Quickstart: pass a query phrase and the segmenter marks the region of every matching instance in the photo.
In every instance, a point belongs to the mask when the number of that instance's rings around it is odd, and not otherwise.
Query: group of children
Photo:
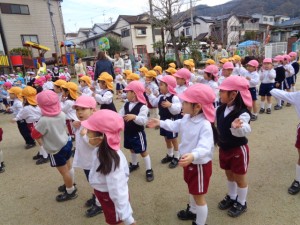
[[[129,199],[128,180],[129,174],[139,168],[138,155],[140,154],[144,160],[146,172],[146,181],[150,182],[155,179],[147,143],[145,127],[160,129],[160,135],[164,137],[167,155],[161,160],[162,165],[168,163],[169,168],[183,167],[184,179],[189,189],[189,203],[187,208],[176,213],[180,220],[193,220],[193,225],[204,225],[208,215],[208,209],[205,197],[209,187],[209,183],[212,172],[212,159],[215,145],[219,145],[219,162],[226,175],[228,191],[224,199],[218,203],[219,210],[228,210],[228,215],[236,218],[247,210],[247,202],[248,184],[246,178],[249,160],[249,150],[247,136],[251,131],[250,122],[256,120],[258,110],[255,106],[257,98],[256,88],[261,80],[259,94],[262,98],[260,113],[265,113],[265,96],[267,96],[267,113],[271,113],[271,94],[278,98],[278,107],[283,105],[281,100],[296,104],[296,92],[287,96],[283,92],[277,91],[272,88],[281,89],[282,84],[286,82],[285,90],[290,91],[293,83],[292,78],[298,70],[290,64],[291,59],[285,55],[276,57],[274,61],[278,63],[273,70],[271,59],[265,59],[261,70],[256,59],[246,63],[246,70],[241,64],[241,57],[235,56],[231,59],[221,59],[218,67],[213,60],[208,60],[205,68],[198,72],[200,76],[194,74],[194,60],[184,60],[184,68],[176,70],[176,65],[172,62],[164,73],[159,65],[150,70],[145,67],[139,68],[139,74],[128,71],[116,71],[117,90],[124,103],[118,114],[114,104],[113,77],[106,72],[100,73],[96,82],[92,82],[91,77],[79,75],[79,86],[74,82],[58,79],[50,86],[53,76],[49,74],[35,79],[33,87],[29,85],[24,88],[14,86],[7,89],[12,104],[13,122],[18,122],[18,127],[26,143],[25,149],[34,147],[36,142],[40,145],[39,153],[35,156],[38,165],[50,161],[50,165],[57,168],[65,183],[57,188],[63,193],[56,197],[58,203],[77,198],[77,189],[75,183],[74,167],[83,169],[89,183],[94,189],[93,197],[87,201],[86,205],[91,207],[86,212],[87,217],[95,216],[103,211],[108,224],[136,224]],[[300,159],[296,168],[296,178],[292,185],[290,193],[299,192],[300,170]],[[132,160],[129,164],[121,150],[121,134],[124,130],[124,148],[130,150]],[[75,155],[72,163],[71,158],[73,145],[71,140],[75,140]],[[284,67],[284,79],[277,69]],[[179,143],[177,134],[182,135]],[[295,147],[300,148],[298,141]],[[97,112],[97,104],[101,106]]]

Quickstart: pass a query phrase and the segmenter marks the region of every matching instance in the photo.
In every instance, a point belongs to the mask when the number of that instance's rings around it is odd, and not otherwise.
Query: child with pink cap
[[[256,121],[257,119],[258,111],[256,103],[257,99],[257,86],[259,83],[259,75],[257,71],[259,64],[257,60],[250,60],[247,64],[247,70],[248,72],[243,75],[248,81],[249,83],[249,90],[251,94],[252,100],[252,107],[250,111],[252,113],[251,116],[251,121]]]
[[[288,55],[283,55],[284,60],[283,61],[283,66],[285,70],[284,91],[285,89],[288,92],[290,92],[292,87],[293,75],[294,77],[295,71],[292,65],[291,64],[291,57]],[[289,102],[285,105],[288,107],[292,105]]]
[[[290,52],[289,55],[291,58],[291,64],[294,69],[294,73],[292,81],[292,85],[291,90],[292,92],[296,91],[295,85],[296,83],[297,75],[299,71],[299,63],[297,61],[297,53],[295,52]]]
[[[276,73],[277,72],[273,69],[272,60],[271,58],[265,58],[263,61],[263,65],[259,73],[261,84],[259,90],[259,95],[261,96],[260,109],[259,113],[262,114],[266,111],[267,114],[271,114],[272,101],[270,91],[274,88]],[[267,109],[265,109],[265,98],[267,95]]]
[[[249,82],[244,77],[236,76],[230,76],[224,80],[222,84],[219,86],[220,92],[220,98],[222,105],[217,109],[216,116],[217,127],[219,132],[219,139],[218,143],[219,149],[219,160],[220,166],[225,172],[227,179],[228,193],[222,201],[220,201],[218,206],[220,210],[225,210],[229,209],[228,215],[232,217],[238,217],[247,210],[247,205],[246,200],[248,189],[248,185],[246,180],[246,176],[249,160],[249,149],[247,144],[248,142],[246,135],[251,132],[250,121],[250,113],[248,109],[252,107],[252,98],[249,89]]]
[[[183,111],[184,115],[182,119],[176,120],[166,120],[150,119],[148,123],[148,127],[154,127],[160,124],[160,127],[172,132],[179,132],[181,135],[181,142],[179,146],[181,157],[179,165],[183,167],[184,179],[187,184],[190,196],[188,206],[186,210],[182,210],[177,213],[177,217],[182,220],[194,220],[192,225],[204,225],[206,221],[208,213],[208,209],[205,197],[206,192],[207,194],[210,179],[212,172],[212,160],[215,142],[217,142],[217,133],[214,125],[215,115],[215,110],[213,104],[216,97],[212,89],[206,85],[202,84],[195,84],[188,87],[188,89],[178,96],[183,102]]]
[[[120,136],[121,131],[124,130],[124,122],[122,117],[117,113],[110,110],[104,109],[96,112],[80,124],[87,129],[87,133],[86,133],[89,144],[98,149],[94,153],[94,157],[91,169],[89,175],[89,181],[94,190],[94,192],[102,207],[107,224],[115,224],[136,225],[135,221],[132,215],[133,213],[129,199],[128,180],[129,174],[129,170],[126,158],[120,148],[121,137]]]
[[[72,108],[76,110],[76,114],[79,121],[73,121],[73,125],[75,128],[76,151],[75,152],[73,162],[72,164],[73,168],[78,168],[83,169],[87,179],[89,182],[89,174],[92,167],[92,164],[94,152],[99,149],[89,145],[87,134],[86,136],[87,130],[81,126],[81,121],[87,120],[96,110],[96,102],[94,98],[90,96],[83,95],[77,98]],[[90,207],[85,214],[88,217],[92,217],[97,215],[102,212],[102,209],[99,202],[95,199],[95,195],[93,194],[92,198],[88,200],[85,204],[85,206]]]
[[[274,63],[273,62],[275,72],[276,72],[275,83],[274,87],[280,90],[283,90],[283,82],[285,79],[285,70],[283,66],[283,56],[279,55],[273,59]],[[276,98],[277,105],[275,107],[274,105],[274,110],[278,110],[282,109],[282,103],[281,99],[278,99]]]
[[[64,69],[64,73],[63,73],[66,78],[66,80],[68,83],[71,79],[71,76],[69,72],[69,70],[66,66]]]
[[[46,75],[45,76],[46,80],[44,84],[43,85],[43,90],[54,90],[54,86],[53,88],[54,85],[52,81],[52,77],[50,73]]]
[[[185,68],[181,68],[183,69],[179,69],[173,76],[177,79],[176,80],[177,85],[175,89],[177,94],[180,94],[184,92],[188,87],[190,82],[191,76],[191,74],[189,70]]]
[[[119,113],[123,117],[125,122],[124,137],[124,148],[131,150],[131,161],[129,165],[129,171],[131,172],[139,168],[139,164],[137,158],[137,154],[140,154],[143,158],[145,163],[146,171],[146,180],[149,182],[153,181],[154,177],[150,157],[147,151],[147,143],[146,134],[144,128],[147,122],[148,118],[148,109],[146,100],[144,96],[145,89],[143,84],[139,81],[133,81],[128,84],[124,90],[126,92],[128,101],[124,105],[121,109]]]
[[[56,93],[49,90],[45,90],[37,95],[37,102],[41,110],[42,116],[38,122],[37,122],[32,130],[32,137],[42,142],[44,148],[50,156],[50,163],[51,167],[56,167],[63,179],[65,188],[64,193],[57,196],[56,199],[59,202],[75,199],[77,196],[77,189],[74,185],[74,170],[72,167],[70,158],[72,154],[72,142],[71,138],[67,135],[66,130],[65,120],[66,120],[65,114],[61,112],[61,108],[59,99]]]
[[[171,119],[172,120],[176,120],[181,112],[182,105],[179,99],[176,95],[176,90],[175,92],[176,85],[176,81],[174,77],[169,75],[165,75],[160,81],[159,88],[161,94],[156,98],[151,91],[147,90],[149,101],[153,107],[158,107],[159,111],[159,115],[161,120]],[[169,163],[169,168],[175,168],[178,164],[179,159],[180,157],[178,149],[178,133],[171,132],[164,129],[160,127],[160,136],[164,136],[167,148],[167,154],[161,161],[162,165],[163,164]]]
[[[219,78],[218,81],[218,85],[222,85],[220,84],[228,77],[232,75],[234,68],[234,66],[232,62],[225,62],[222,67],[222,74]]]
[[[34,84],[34,88],[38,91],[36,92],[39,93],[43,91],[43,86],[45,82],[44,83],[44,79],[43,79],[40,77],[36,79],[35,80],[33,84]]]
[[[9,97],[8,91],[11,87],[12,89],[12,84],[9,82],[4,82],[3,87],[2,95],[3,99],[3,104],[5,105],[5,109],[6,108],[4,113],[12,113],[12,110],[11,112],[10,108],[12,104],[12,102],[10,98]]]

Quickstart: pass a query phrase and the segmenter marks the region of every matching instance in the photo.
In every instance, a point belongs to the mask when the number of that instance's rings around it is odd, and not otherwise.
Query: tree
[[[112,56],[117,52],[122,52],[120,51],[124,50],[124,48],[121,44],[121,42],[117,39],[113,37],[109,36],[108,36],[110,48],[107,52],[108,52],[108,55]]]

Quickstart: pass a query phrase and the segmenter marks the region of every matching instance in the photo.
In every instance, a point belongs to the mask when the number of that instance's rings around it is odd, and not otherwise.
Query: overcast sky
[[[136,15],[140,14],[149,10],[148,4],[150,0],[84,0],[66,0],[62,2],[62,8],[64,19],[66,33],[73,32],[77,32],[79,28],[84,27],[91,27],[95,23],[100,23],[114,21],[117,19],[118,15]],[[221,4],[227,2],[231,0],[193,0],[193,5],[205,4],[211,6]],[[188,9],[190,0],[184,0],[186,3],[182,9]]]

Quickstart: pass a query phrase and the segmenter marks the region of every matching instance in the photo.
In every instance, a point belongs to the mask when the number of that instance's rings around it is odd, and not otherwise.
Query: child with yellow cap
[[[194,66],[195,68],[195,64],[190,60],[185,60],[184,63],[184,68],[188,69],[189,70],[191,74],[190,81],[190,85],[192,85],[195,80],[195,76],[193,72],[192,73]]]
[[[58,95],[59,99],[60,103],[62,99],[62,88],[61,88],[62,86],[67,84],[68,83],[64,80],[59,79],[55,81],[54,84],[53,89],[54,87],[54,92]]]
[[[101,73],[98,79],[98,83],[99,85],[95,91],[92,96],[95,97],[96,101],[101,105],[100,108],[101,109],[108,109],[116,112],[116,110],[115,106],[113,102],[113,78],[109,73],[105,72]]]
[[[90,77],[85,75],[79,78],[80,90],[81,95],[90,96],[92,96],[93,92],[90,88],[91,86],[91,82],[92,82]]]
[[[156,78],[159,84],[159,78],[160,80],[163,76],[163,74],[162,67],[160,66],[156,66],[152,69],[156,72],[157,75]]]
[[[150,70],[146,73],[145,78],[146,76],[145,83],[145,89],[146,91],[150,91],[153,95],[157,97],[159,94],[159,89],[158,84],[156,78],[157,75],[155,71],[154,70]],[[149,108],[149,113],[150,113],[149,117],[152,118],[159,118],[158,113],[158,109],[157,107],[153,107],[149,101],[148,96],[145,94],[146,99],[148,108]]]
[[[235,55],[231,58],[233,58],[233,62],[235,67],[233,71],[232,75],[244,76],[247,72],[247,71],[243,66],[241,63],[242,58],[238,55]]]
[[[141,67],[139,70],[140,74],[139,73],[140,77],[140,80],[138,80],[144,84],[145,84],[145,76],[148,71],[149,70],[145,67]]]

